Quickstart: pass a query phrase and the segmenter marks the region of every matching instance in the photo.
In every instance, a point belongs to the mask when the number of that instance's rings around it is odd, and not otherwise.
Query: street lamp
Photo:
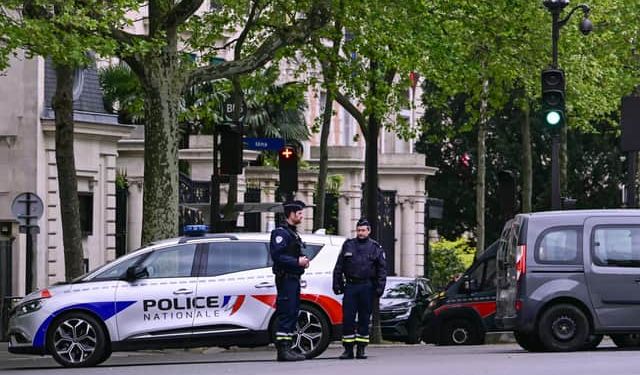
[[[569,0],[544,0],[543,5],[548,9],[552,16],[552,59],[551,70],[558,70],[559,76],[564,76],[563,72],[558,69],[558,45],[560,29],[566,24],[574,13],[578,10],[582,10],[583,14],[583,18],[580,24],[580,30],[584,35],[588,35],[593,29],[593,24],[589,19],[590,7],[584,4],[577,5],[564,18],[560,18],[562,12],[569,4]],[[563,120],[562,111],[553,110],[546,113],[545,122],[552,126],[553,137],[552,148],[552,182],[551,203],[552,209],[557,210],[561,209],[560,174],[560,143],[559,130],[563,125]],[[545,82],[545,78],[550,73],[546,69],[546,74],[543,70],[543,91],[545,90],[545,86],[549,86],[549,81]],[[564,101],[564,80],[561,89],[562,100]],[[563,101],[562,106],[565,106]]]

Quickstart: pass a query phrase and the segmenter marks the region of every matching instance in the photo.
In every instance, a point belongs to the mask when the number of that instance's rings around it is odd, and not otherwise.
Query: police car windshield
[[[385,291],[381,298],[385,299],[412,299],[416,296],[417,290],[417,286],[415,280],[389,280],[388,278]]]

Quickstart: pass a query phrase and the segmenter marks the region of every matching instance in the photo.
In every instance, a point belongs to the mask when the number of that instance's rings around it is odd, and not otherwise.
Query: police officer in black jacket
[[[375,294],[379,297],[383,294],[386,282],[386,263],[384,250],[377,242],[369,238],[371,229],[369,222],[365,219],[361,219],[357,222],[356,231],[357,237],[344,242],[333,273],[333,289],[336,294],[344,293],[342,308],[343,312],[343,345],[345,349],[339,359],[354,359],[353,347],[357,345],[356,359],[366,359],[365,348],[369,341],[369,323]],[[356,313],[358,317],[357,332],[355,327]]]
[[[283,204],[286,221],[271,232],[270,251],[273,262],[273,271],[275,275],[277,292],[276,309],[277,319],[276,344],[278,361],[295,361],[304,360],[305,356],[292,350],[292,341],[295,333],[300,303],[300,278],[304,271],[309,265],[309,260],[302,252],[304,245],[295,227],[302,222],[304,203],[300,201],[293,201]]]

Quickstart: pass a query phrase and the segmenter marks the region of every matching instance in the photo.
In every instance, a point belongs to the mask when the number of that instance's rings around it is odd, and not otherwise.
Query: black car
[[[429,281],[423,278],[401,277],[388,277],[385,291],[380,300],[380,316],[382,335],[385,340],[396,341],[402,341],[412,345],[420,342],[422,335],[422,330],[423,324],[422,320],[426,308],[429,303],[429,296],[433,293]]]

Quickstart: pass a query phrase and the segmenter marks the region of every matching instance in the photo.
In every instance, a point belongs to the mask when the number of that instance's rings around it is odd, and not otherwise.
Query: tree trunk
[[[324,111],[322,117],[322,123],[320,141],[320,154],[318,180],[316,187],[316,206],[314,212],[314,229],[319,229],[324,227],[326,188],[328,173],[328,139],[330,131],[333,110],[332,110],[334,98],[332,90],[328,89],[326,95],[324,106]],[[335,74],[323,69],[325,79],[332,84],[335,79]]]
[[[371,237],[377,240],[379,235],[378,204],[378,140],[381,125],[374,108],[372,108],[368,117],[368,123],[365,141],[366,145],[365,154],[365,199],[366,215],[371,225]],[[382,339],[379,312],[378,299],[374,298],[372,317],[371,343],[380,343]],[[370,82],[370,88],[369,96],[377,98],[377,84],[374,77]],[[377,61],[370,61],[370,75],[376,76],[375,72],[379,69]]]
[[[484,251],[485,233],[485,206],[486,184],[486,135],[487,131],[486,127],[488,121],[487,114],[489,82],[486,79],[483,84],[479,115],[479,123],[477,139],[477,168],[476,191],[476,201],[477,245],[476,256],[480,255]]]
[[[523,117],[521,124],[522,144],[522,201],[521,212],[526,213],[532,211],[532,187],[533,179],[532,158],[531,135],[530,106],[528,100],[526,99],[522,109]]]
[[[83,264],[84,255],[82,247],[82,239],[77,179],[75,164],[74,149],[73,91],[74,79],[74,67],[55,64],[55,68],[57,81],[55,94],[53,98],[52,106],[55,112],[55,122],[56,128],[55,135],[56,157],[63,240],[65,264],[65,277],[68,282],[84,273]]]
[[[179,73],[179,64],[176,53],[170,51],[172,47],[167,47],[161,58],[151,58],[146,61],[145,66],[146,79],[144,80],[145,96],[145,134],[143,214],[142,244],[144,245],[156,240],[178,236],[178,217],[179,200],[178,167],[178,151],[179,143],[177,115],[178,115],[182,84]]]

